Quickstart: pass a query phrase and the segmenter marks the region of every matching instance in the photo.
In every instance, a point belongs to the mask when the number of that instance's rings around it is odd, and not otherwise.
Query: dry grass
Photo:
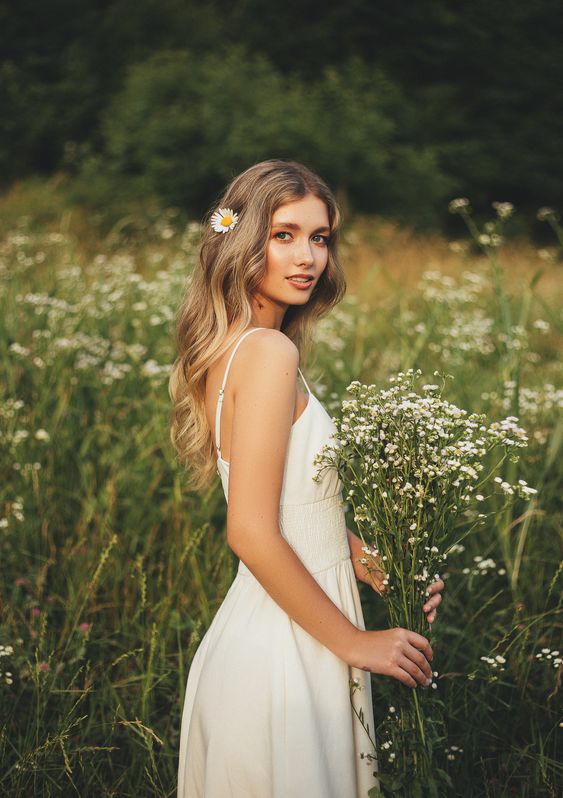
[[[488,265],[487,257],[478,253],[475,247],[468,244],[468,239],[451,242],[445,236],[438,234],[418,234],[385,220],[367,217],[356,219],[345,233],[342,248],[343,260],[350,292],[357,293],[361,287],[376,295],[387,294],[393,288],[400,286],[410,288],[418,282],[424,270],[436,270],[455,277],[465,270],[486,269]],[[537,248],[529,241],[508,241],[498,250],[498,261],[510,283],[510,288],[519,292],[539,268],[544,270],[537,287],[537,292],[546,298],[563,292],[563,270],[559,264],[542,260]],[[464,248],[461,252],[453,251],[459,244]]]

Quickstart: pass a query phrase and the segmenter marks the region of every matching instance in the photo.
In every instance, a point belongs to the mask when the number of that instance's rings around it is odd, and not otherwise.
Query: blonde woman
[[[330,416],[305,381],[298,364],[310,344],[314,323],[344,296],[345,282],[337,253],[339,211],[331,192],[319,177],[299,163],[273,160],[253,166],[232,180],[205,226],[199,261],[179,312],[177,334],[178,357],[169,383],[173,406],[171,437],[181,460],[190,466],[191,488],[203,487],[218,470],[227,502],[227,543],[240,560],[236,577],[196,652],[188,676],[180,739],[178,798],[361,798],[377,783],[375,768],[361,753],[373,751],[368,735],[353,710],[349,679],[357,679],[361,689],[353,694],[354,706],[374,734],[369,672],[388,675],[412,688],[430,683],[432,651],[426,637],[402,628],[366,632],[356,580],[367,581],[360,541],[346,526],[338,474],[327,472],[320,483],[313,481],[313,457],[335,429]],[[435,582],[425,609],[429,622],[434,620],[443,582]]]

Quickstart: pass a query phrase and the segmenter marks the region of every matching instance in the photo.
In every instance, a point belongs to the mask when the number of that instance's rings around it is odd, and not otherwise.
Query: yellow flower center
[[[231,216],[229,215],[224,215],[221,221],[222,226],[226,227],[231,225],[233,220]]]

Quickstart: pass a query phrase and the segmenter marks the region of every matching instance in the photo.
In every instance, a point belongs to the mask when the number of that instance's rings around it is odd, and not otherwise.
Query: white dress
[[[359,753],[374,753],[372,744],[352,709],[349,679],[358,678],[361,688],[352,696],[357,712],[361,708],[373,739],[374,725],[369,674],[344,662],[297,624],[270,596],[241,560],[237,574],[195,654],[188,675],[181,729],[178,778],[178,798],[367,798],[368,789],[377,785],[373,764]],[[356,627],[364,630],[363,615],[347,537],[340,479],[334,469],[326,470],[320,483],[314,482],[313,457],[336,429],[331,417],[312,393],[299,370],[310,396],[306,408],[291,428],[281,493],[279,518],[281,533],[325,592]],[[240,337],[227,364],[217,407],[216,430],[219,472],[226,499],[228,495],[229,465],[220,455],[220,415],[224,388],[233,356],[243,339],[258,328],[252,328]]]

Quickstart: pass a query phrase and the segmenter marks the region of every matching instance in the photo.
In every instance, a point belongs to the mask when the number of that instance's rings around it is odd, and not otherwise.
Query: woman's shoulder
[[[298,348],[290,338],[281,331],[273,328],[254,328],[253,334],[247,336],[246,341],[247,344],[246,349],[251,352],[272,352],[292,354],[299,354]]]
[[[264,328],[257,328],[253,333],[247,336],[239,350],[239,367],[238,372],[249,373],[263,373],[285,369],[297,368],[299,364],[299,351],[296,345],[282,332],[276,329]]]

